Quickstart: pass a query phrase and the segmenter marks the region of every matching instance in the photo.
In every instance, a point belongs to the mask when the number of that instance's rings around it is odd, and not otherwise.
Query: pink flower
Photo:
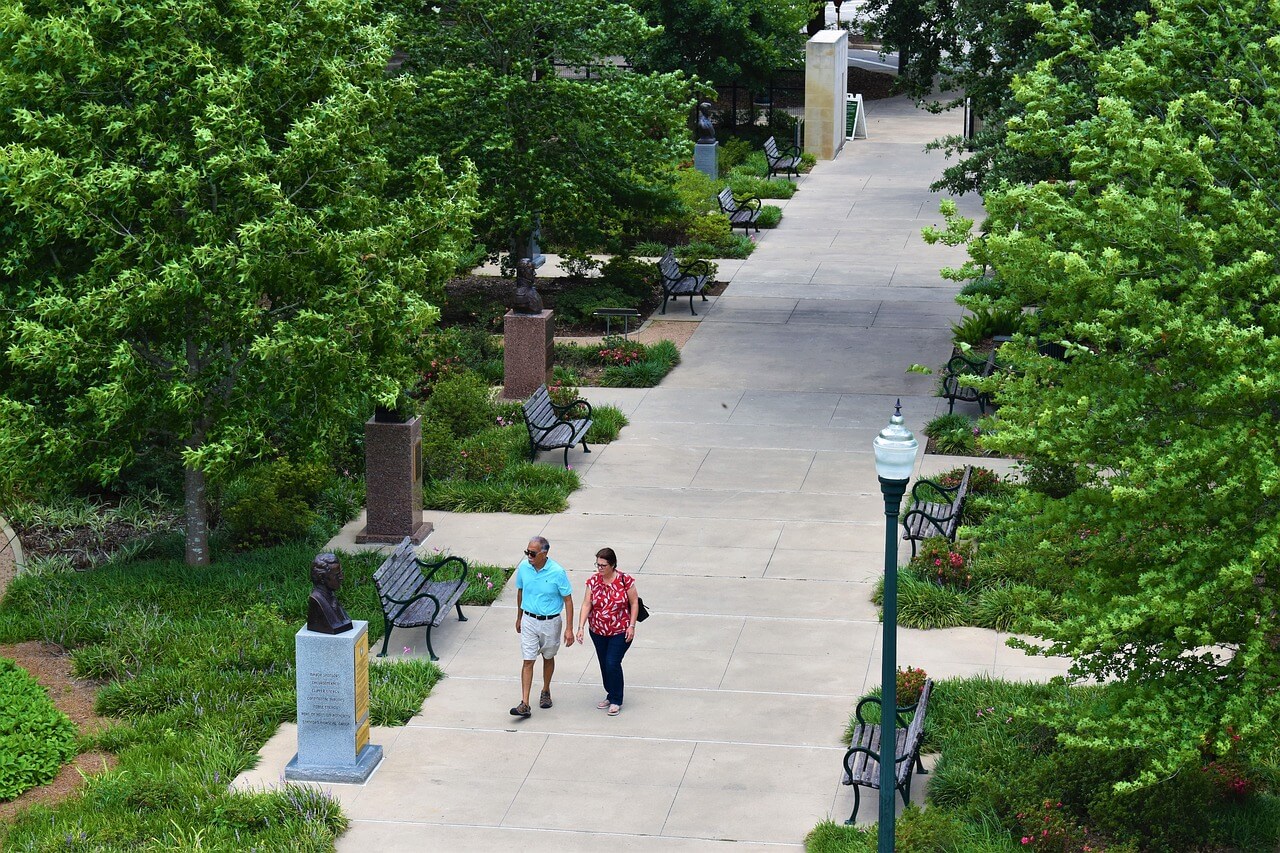
[[[407,655],[411,653],[411,648],[407,646],[406,646],[404,647],[403,648],[403,654]]]
[[[1026,845],[1031,843],[1031,838],[1024,835],[1021,839],[1021,844]]]
[[[492,591],[493,587],[493,586],[492,582],[490,582],[486,584],[486,588]]]

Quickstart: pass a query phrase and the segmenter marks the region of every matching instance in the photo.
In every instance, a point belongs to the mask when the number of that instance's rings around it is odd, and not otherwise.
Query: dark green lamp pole
[[[895,840],[896,770],[896,698],[897,560],[897,520],[902,499],[915,464],[918,443],[913,434],[905,427],[899,399],[889,423],[873,441],[877,473],[884,499],[886,522],[883,622],[879,814],[877,852],[893,853]]]

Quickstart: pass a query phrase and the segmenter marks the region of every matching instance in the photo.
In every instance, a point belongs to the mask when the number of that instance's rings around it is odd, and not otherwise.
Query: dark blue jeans
[[[612,704],[621,706],[623,704],[624,680],[622,661],[631,644],[626,642],[625,633],[609,636],[590,633],[591,638],[594,644],[608,701]]]

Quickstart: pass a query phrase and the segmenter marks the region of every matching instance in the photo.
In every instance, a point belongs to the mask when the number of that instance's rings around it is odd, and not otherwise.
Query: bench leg
[[[386,657],[391,632],[393,627],[390,620],[386,619],[384,614],[384,639],[381,652],[376,656],[381,657]]]
[[[455,605],[458,617],[458,621],[468,621],[467,617],[464,616],[461,607],[460,602],[454,604]]]
[[[860,806],[860,802],[859,785],[855,784],[854,789],[855,802],[854,807],[849,819],[845,821],[845,825],[854,825],[856,821],[856,817]]]
[[[928,772],[923,766],[919,753],[917,753],[916,758],[916,772],[920,774],[927,774]]]
[[[537,448],[535,443],[532,437],[530,437],[529,442],[530,445],[529,450],[530,461],[536,461],[537,455]]]
[[[691,315],[696,316],[696,312],[693,307],[694,293],[690,293],[689,298],[689,304]]]
[[[664,294],[664,296],[660,314],[666,314],[667,303],[670,297],[670,294]]]
[[[426,627],[425,635],[427,647],[432,662],[440,660],[434,651],[431,641],[432,624],[428,623]]]

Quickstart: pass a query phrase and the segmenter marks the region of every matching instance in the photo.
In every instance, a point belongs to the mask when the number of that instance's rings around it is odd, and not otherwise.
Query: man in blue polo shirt
[[[552,708],[550,685],[555,666],[555,655],[559,648],[562,634],[565,645],[572,646],[574,642],[572,588],[565,571],[558,563],[549,559],[549,543],[544,537],[534,537],[529,541],[525,556],[516,569],[517,604],[516,631],[520,636],[523,662],[521,674],[522,701],[509,711],[514,716],[527,717],[531,716],[530,699],[535,659],[541,654],[543,661],[543,689],[540,695],[540,708]],[[562,621],[562,609],[566,615]]]

